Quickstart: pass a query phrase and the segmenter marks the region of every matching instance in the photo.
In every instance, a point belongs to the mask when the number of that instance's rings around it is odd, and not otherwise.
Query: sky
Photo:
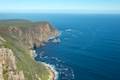
[[[66,12],[77,13],[120,13],[120,0],[0,0],[0,12],[53,12],[57,13],[61,12],[68,13]]]

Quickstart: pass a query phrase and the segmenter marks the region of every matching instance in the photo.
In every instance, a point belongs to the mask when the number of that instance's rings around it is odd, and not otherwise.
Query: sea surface
[[[0,14],[0,19],[26,19],[34,21],[48,21],[61,32],[60,38],[61,42],[59,43],[54,43],[50,42],[48,43],[44,46],[36,49],[37,57],[36,55],[35,60],[40,61],[42,61],[50,64],[54,66],[55,68],[59,73],[59,79],[57,80],[120,80],[120,15],[108,14],[34,14],[31,13],[27,14]]]

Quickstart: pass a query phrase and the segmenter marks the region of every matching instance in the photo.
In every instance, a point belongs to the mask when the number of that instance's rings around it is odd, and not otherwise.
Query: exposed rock
[[[5,48],[0,48],[0,80],[5,80],[6,77],[8,80],[25,80],[24,77],[23,71],[19,71],[17,70],[15,57],[11,49]],[[8,76],[3,76],[6,75]]]
[[[0,62],[0,80],[4,80],[3,75],[3,66]]]
[[[59,38],[56,38],[51,41],[54,43],[60,43],[61,42]]]

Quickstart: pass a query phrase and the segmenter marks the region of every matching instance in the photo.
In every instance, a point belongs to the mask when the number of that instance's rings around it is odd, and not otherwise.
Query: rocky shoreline
[[[46,67],[49,71],[49,75],[50,73],[49,78],[48,80],[57,80],[58,78],[58,73],[55,69],[55,67],[51,65],[44,62],[41,63],[46,66]]]
[[[53,65],[51,65],[45,62],[40,62],[40,64],[43,64],[47,69],[49,73],[49,77],[48,80],[57,80],[58,78],[58,73]],[[30,50],[31,54],[31,56],[34,60],[34,58],[36,55],[36,54],[35,50]],[[41,79],[40,78],[40,80],[41,80]]]
[[[13,80],[11,79],[16,80],[25,80],[23,71],[17,71],[15,57],[11,49],[5,48],[0,48],[0,58],[1,56],[0,61],[0,80],[4,80],[3,76],[5,75],[3,75],[5,66],[8,66],[8,68],[6,68],[7,73],[8,72],[7,76],[8,74],[8,80]],[[51,65],[44,62],[41,62],[46,68],[47,69],[49,73],[49,77],[48,80],[57,80],[58,76],[58,72],[55,70],[54,66]],[[32,54],[35,54],[35,51],[33,51],[34,53]]]

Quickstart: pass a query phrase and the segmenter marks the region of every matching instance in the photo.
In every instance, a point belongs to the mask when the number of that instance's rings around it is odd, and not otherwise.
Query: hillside
[[[59,33],[58,32],[50,23],[46,22],[33,22],[26,20],[0,20],[0,47],[1,53],[0,51],[0,56],[2,56],[4,55],[3,59],[0,57],[0,64],[1,68],[0,73],[1,74],[0,77],[1,78],[4,80],[48,80],[48,78],[50,74],[48,68],[46,68],[43,64],[37,63],[35,62],[33,57],[32,55],[34,54],[32,50],[33,46],[39,47],[40,46],[44,45],[44,43],[48,42],[48,41],[50,37],[54,37],[58,36]],[[9,59],[9,65],[8,63],[2,63],[4,62],[2,61],[7,62],[6,56],[5,54],[10,54],[9,51],[11,52],[12,58]],[[8,78],[11,76],[9,75],[11,71],[14,73],[15,77],[18,76],[16,79]],[[20,76],[24,77],[22,79],[18,79],[19,75]],[[9,69],[9,67],[12,67],[12,69]],[[4,52],[1,51],[4,49]],[[9,57],[7,58],[11,57],[7,55]],[[14,68],[13,66],[14,63]]]

